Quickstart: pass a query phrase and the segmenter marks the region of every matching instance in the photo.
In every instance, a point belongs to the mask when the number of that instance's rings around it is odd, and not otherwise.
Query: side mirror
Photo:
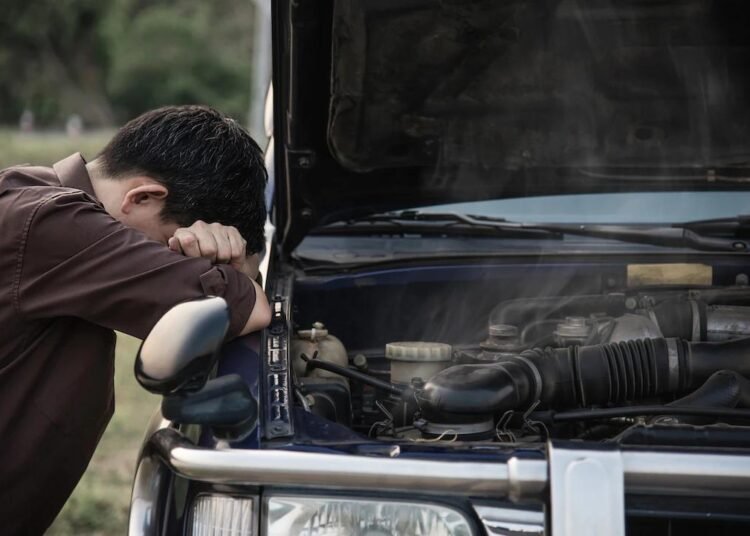
[[[187,393],[183,392],[164,397],[161,406],[163,416],[169,420],[179,424],[194,424],[210,426],[215,437],[220,439],[237,440],[245,436],[255,428],[258,418],[258,405],[244,380],[236,373],[209,380],[201,390]]]
[[[157,322],[139,348],[135,363],[135,376],[139,383],[148,391],[164,395],[172,394],[179,390],[188,391],[202,389],[218,357],[218,350],[223,342],[229,326],[230,319],[227,305],[224,299],[216,297],[206,299],[178,304],[171,309]]]

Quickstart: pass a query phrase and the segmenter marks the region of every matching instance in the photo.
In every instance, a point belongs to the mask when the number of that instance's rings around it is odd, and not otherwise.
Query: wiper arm
[[[455,213],[435,213],[414,211],[410,210],[369,216],[349,224],[364,223],[366,229],[379,224],[395,225],[406,230],[437,228],[443,230],[474,229],[493,236],[515,234],[521,235],[539,233],[545,238],[553,237],[558,238],[564,234],[599,238],[666,247],[683,248],[705,251],[715,251],[738,252],[747,251],[749,246],[745,240],[708,236],[710,232],[733,230],[746,226],[750,230],[750,217],[742,217],[718,220],[706,220],[673,225],[641,227],[622,225],[598,224],[553,224],[514,222],[495,217],[470,215]],[[352,231],[349,225],[347,233]]]
[[[322,235],[338,235],[409,234],[459,236],[479,236],[533,239],[562,239],[562,233],[538,228],[529,228],[497,218],[478,216],[472,216],[456,213],[433,213],[408,210],[404,211],[376,214],[345,222],[339,222],[314,229],[311,234]]]
[[[685,228],[700,233],[705,234],[741,237],[745,237],[750,236],[750,215],[739,215],[733,217],[703,220],[696,220],[678,224],[674,224],[673,227]]]
[[[560,232],[567,234],[593,237],[666,247],[685,248],[703,251],[724,251],[741,252],[748,250],[748,244],[741,240],[708,236],[697,232],[689,228],[659,226],[642,228],[617,225],[598,225],[530,224],[533,228],[537,228]]]
[[[718,220],[706,220],[668,226],[637,227],[621,225],[599,224],[582,224],[578,225],[566,224],[546,224],[514,222],[499,218],[448,213],[416,213],[415,216],[437,219],[446,217],[468,224],[489,227],[500,230],[535,230],[608,239],[666,247],[685,248],[706,251],[746,251],[749,247],[746,241],[709,236],[710,232],[746,229],[750,229],[750,216],[742,216]]]

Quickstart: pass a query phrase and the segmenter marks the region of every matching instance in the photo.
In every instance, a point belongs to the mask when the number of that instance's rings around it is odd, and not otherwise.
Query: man
[[[82,475],[113,412],[113,360],[116,329],[143,339],[158,319],[175,304],[211,295],[222,296],[230,306],[230,337],[263,329],[270,320],[270,308],[257,282],[257,254],[263,244],[265,170],[260,148],[237,123],[208,107],[167,107],[149,112],[125,125],[95,159],[88,163],[77,153],[48,168],[22,166],[0,171],[0,533],[5,534],[41,534],[49,526]]]

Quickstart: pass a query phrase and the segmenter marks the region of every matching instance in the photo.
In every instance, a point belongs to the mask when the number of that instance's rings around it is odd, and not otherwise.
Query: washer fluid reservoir
[[[341,378],[340,375],[321,369],[314,369],[306,374],[306,365],[299,355],[304,354],[310,358],[318,351],[318,359],[344,367],[348,367],[348,354],[342,342],[336,337],[330,334],[323,324],[316,321],[311,328],[299,330],[291,340],[292,364],[297,377],[316,377]]]
[[[451,345],[434,342],[413,341],[409,342],[394,342],[386,344],[385,355],[390,361],[391,375],[391,382],[399,384],[410,384],[412,379],[417,377],[427,380],[451,364],[452,352]]]

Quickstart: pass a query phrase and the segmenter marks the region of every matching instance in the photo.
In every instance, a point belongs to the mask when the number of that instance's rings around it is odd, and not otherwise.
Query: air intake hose
[[[698,389],[683,397],[667,404],[667,406],[689,407],[744,408],[750,407],[750,381],[736,372],[727,370],[721,370],[711,375]]]
[[[420,408],[427,419],[448,415],[452,421],[464,416],[494,414],[526,408],[538,400],[546,407],[554,409],[577,408],[622,403],[689,391],[697,387],[716,371],[731,370],[744,375],[750,374],[750,338],[718,343],[693,343],[680,339],[657,338],[571,348],[550,349],[533,349],[492,364],[458,365],[445,369],[431,378],[417,395]]]

